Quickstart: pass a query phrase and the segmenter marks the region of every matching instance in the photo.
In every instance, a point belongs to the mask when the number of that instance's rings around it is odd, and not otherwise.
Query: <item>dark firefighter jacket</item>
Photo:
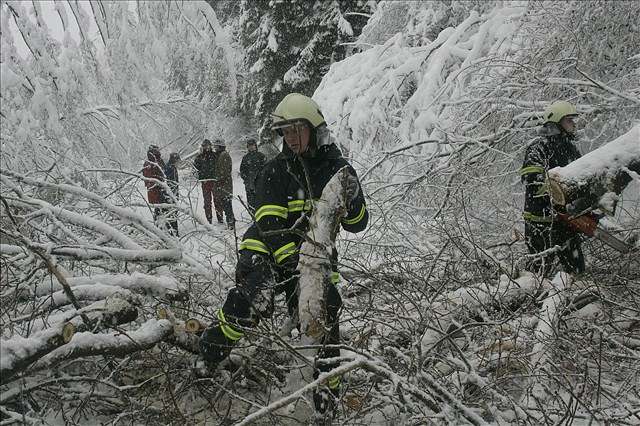
[[[204,151],[197,155],[194,161],[194,166],[198,172],[198,180],[211,180],[215,179],[215,167],[217,156],[215,152],[213,150],[209,151]]]
[[[552,123],[544,126],[541,136],[527,148],[523,165],[520,171],[522,181],[525,185],[525,201],[523,218],[528,221],[540,223],[552,223],[552,204],[545,183],[547,172],[552,168],[565,166],[580,157],[580,153],[567,134],[561,133],[556,124]]]
[[[266,158],[263,154],[256,150],[257,151],[249,151],[242,159],[240,167],[240,175],[244,182],[245,188],[249,191],[253,191],[255,188],[255,181],[256,177],[266,162]]]
[[[280,154],[265,165],[256,178],[256,193],[257,199],[255,221],[245,234],[239,249],[250,250],[272,256],[276,264],[281,265],[292,255],[297,254],[302,241],[300,236],[290,232],[285,232],[263,237],[262,232],[286,230],[294,226],[303,233],[308,230],[308,221],[304,220],[298,222],[304,212],[309,216],[311,208],[311,199],[319,199],[325,186],[335,173],[344,166],[348,166],[353,175],[357,176],[355,171],[343,157],[336,145],[332,144],[315,150],[315,156],[308,158],[301,158],[286,152]],[[349,204],[347,216],[342,221],[342,227],[345,231],[356,233],[364,230],[368,222],[368,214],[361,187],[358,196]],[[305,162],[309,173],[311,192],[307,187],[304,170],[301,161]]]

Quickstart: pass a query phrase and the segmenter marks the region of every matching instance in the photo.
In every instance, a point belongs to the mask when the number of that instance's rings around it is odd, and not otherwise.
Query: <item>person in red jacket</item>
[[[164,172],[165,164],[163,160],[158,146],[154,145],[150,145],[147,152],[147,159],[144,163],[143,168],[143,176],[146,178],[145,183],[147,190],[147,198],[149,204],[155,205],[164,203],[166,199],[162,185],[155,181],[149,179],[153,179],[164,182],[165,178]],[[154,221],[158,221],[165,210],[160,207],[154,207]]]

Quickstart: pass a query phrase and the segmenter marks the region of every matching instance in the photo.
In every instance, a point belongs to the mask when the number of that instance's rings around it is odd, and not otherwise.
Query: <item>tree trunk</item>
[[[346,212],[346,190],[350,176],[347,169],[343,168],[337,172],[324,188],[321,199],[314,203],[313,213],[310,218],[310,226],[305,241],[300,248],[300,259],[298,267],[300,273],[299,316],[302,334],[311,340],[306,343],[320,343],[327,327],[326,320],[326,291],[331,282],[331,257],[335,243],[335,239],[340,227],[340,221]]]
[[[103,334],[95,334],[90,332],[76,333],[69,343],[57,349],[39,360],[34,366],[36,370],[53,367],[61,362],[88,356],[107,355],[123,356],[130,353],[148,349],[165,339],[173,333],[173,324],[168,320],[161,320],[151,319],[141,325],[139,329],[127,333]]]
[[[325,335],[331,327],[327,322],[326,298],[328,289],[331,284],[331,258],[341,220],[347,212],[346,203],[349,180],[353,178],[345,167],[338,171],[327,184],[323,190],[322,196],[313,206],[313,212],[309,220],[310,224],[305,241],[301,247],[298,268],[300,272],[299,287],[299,305],[298,312],[300,324],[301,338],[301,346],[322,344]],[[301,370],[303,377],[308,381],[313,380],[313,369],[309,366]],[[316,348],[302,351],[304,355],[312,359],[318,353]]]
[[[603,195],[611,192],[619,195],[632,179],[640,174],[640,125],[636,125],[625,134],[586,155],[564,167],[557,167],[549,171],[548,181],[553,201],[558,205],[567,206],[570,211],[581,211],[588,207],[597,205]]]

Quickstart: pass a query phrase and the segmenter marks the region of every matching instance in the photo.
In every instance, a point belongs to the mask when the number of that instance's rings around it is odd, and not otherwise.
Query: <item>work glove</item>
[[[348,174],[347,178],[346,187],[346,199],[347,205],[350,205],[358,196],[360,192],[360,185],[356,176],[352,175],[353,174]]]

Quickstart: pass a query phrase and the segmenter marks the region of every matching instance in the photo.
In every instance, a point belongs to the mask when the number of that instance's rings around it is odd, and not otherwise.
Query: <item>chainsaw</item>
[[[624,241],[618,238],[598,225],[599,216],[589,211],[587,211],[574,216],[564,213],[557,213],[558,219],[568,225],[569,228],[575,232],[578,232],[598,239],[609,246],[622,253],[628,253],[634,248]]]

